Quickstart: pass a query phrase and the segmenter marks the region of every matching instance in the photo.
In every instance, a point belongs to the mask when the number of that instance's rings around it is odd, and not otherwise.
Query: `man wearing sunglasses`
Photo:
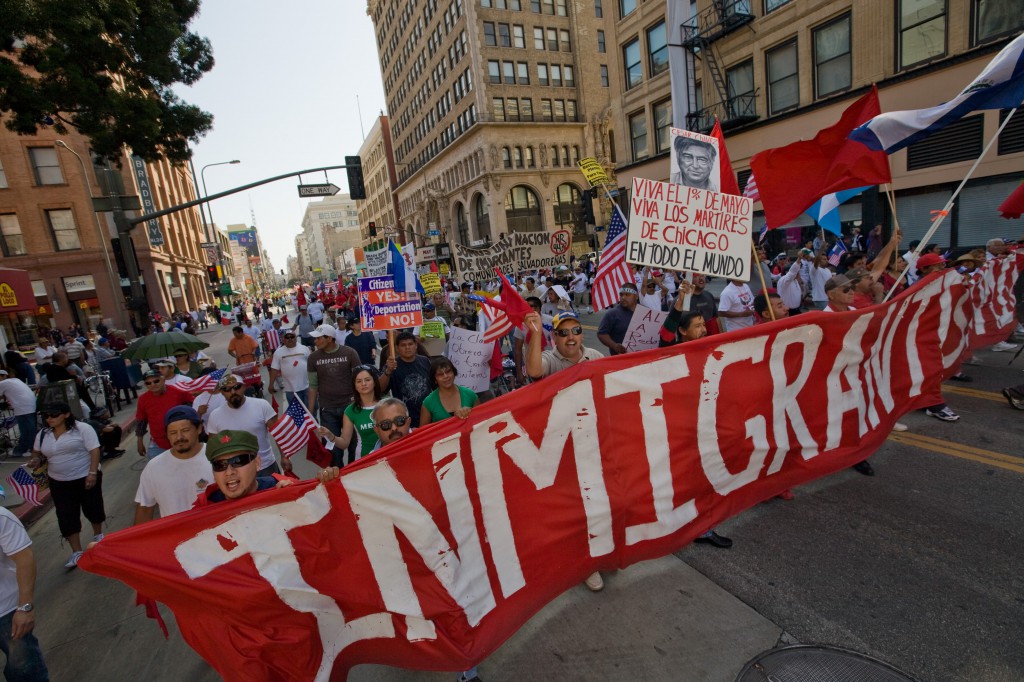
[[[378,437],[378,442],[372,451],[376,451],[389,444],[407,436],[411,433],[413,426],[409,411],[405,403],[398,398],[388,397],[379,401],[371,414],[374,430]]]
[[[171,444],[166,435],[166,428],[164,422],[165,415],[173,408],[180,405],[191,406],[192,397],[189,393],[176,389],[169,389],[160,370],[152,369],[145,373],[143,380],[147,392],[140,394],[137,402],[136,423],[137,448],[140,457],[145,456],[151,459],[170,448]],[[150,435],[150,442],[147,447],[143,441],[148,428]]]
[[[555,315],[552,322],[553,330],[554,349],[541,352],[541,333],[532,333],[529,338],[526,361],[526,371],[532,379],[539,379],[587,360],[593,360],[603,357],[600,351],[585,347],[583,343],[583,329],[577,315],[568,311]],[[534,311],[523,317],[527,330],[541,330],[541,316]]]
[[[258,453],[260,446],[256,436],[246,431],[234,430],[225,430],[211,437],[206,446],[206,457],[211,465],[214,482],[196,500],[194,506],[199,507],[242,498],[257,492],[288,484],[287,481],[280,482],[271,475],[261,475],[259,468],[260,457]]]
[[[231,430],[245,431],[257,439],[260,460],[259,475],[266,476],[280,472],[271,442],[269,431],[277,416],[276,412],[266,400],[259,398],[250,398],[245,395],[246,385],[235,374],[224,374],[218,383],[218,390],[225,396],[226,404],[212,411],[207,423],[207,430],[209,434],[208,445],[214,441],[220,432]],[[285,472],[290,472],[292,468],[290,460],[284,457],[282,466]]]
[[[308,347],[299,344],[296,332],[292,329],[285,329],[281,335],[282,345],[274,350],[271,361],[269,386],[272,393],[277,391],[277,381],[280,376],[284,386],[286,401],[290,401],[293,396],[297,396],[303,404],[307,404],[309,383],[307,369],[307,360],[311,352]]]

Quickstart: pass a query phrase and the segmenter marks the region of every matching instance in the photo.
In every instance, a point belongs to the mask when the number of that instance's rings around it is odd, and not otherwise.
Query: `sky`
[[[357,155],[363,141],[358,110],[362,111],[362,129],[368,134],[375,118],[386,106],[372,23],[363,0],[240,1],[206,0],[189,29],[211,41],[216,64],[194,87],[177,87],[178,96],[214,115],[213,129],[195,147],[194,160],[197,176],[205,165],[238,159],[241,163],[207,168],[204,174],[209,195],[269,177],[299,170],[342,164],[346,155]],[[277,272],[286,267],[286,256],[294,253],[294,237],[300,232],[307,199],[297,198],[298,179],[282,180],[209,203],[214,221],[219,227],[240,223],[253,225],[252,212],[267,254]],[[347,175],[344,169],[303,176],[304,183],[332,182],[347,193]]]

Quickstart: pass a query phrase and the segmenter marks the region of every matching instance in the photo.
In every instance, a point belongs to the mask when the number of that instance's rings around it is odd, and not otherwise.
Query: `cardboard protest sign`
[[[424,321],[420,328],[420,338],[445,338],[445,330],[444,323],[438,318]]]
[[[389,276],[359,278],[359,313],[363,329],[369,331],[377,331],[406,328],[419,326],[423,324],[422,305],[418,295],[394,292],[394,278]]]
[[[721,164],[719,147],[717,138],[683,129],[670,128],[671,141],[670,154],[671,170],[670,181],[674,184],[678,184],[714,192],[720,191],[720,170]]]
[[[673,270],[681,270],[745,281],[750,280],[751,242],[753,203],[749,198],[634,177],[632,186],[631,211],[627,235],[626,262]]]
[[[577,164],[588,182],[593,186],[597,186],[603,184],[608,183],[609,179],[604,169],[595,157],[588,157],[579,160]]]
[[[637,305],[626,331],[623,344],[628,352],[633,352],[658,347],[659,333],[663,323],[668,314],[661,311],[656,311],[641,305]]]
[[[458,371],[455,381],[459,385],[476,392],[486,391],[490,386],[490,362],[493,350],[493,344],[482,341],[483,334],[480,332],[452,327],[449,339],[447,355]]]
[[[430,272],[419,274],[419,279],[425,294],[430,295],[437,293],[441,293],[442,289],[438,273]]]
[[[439,266],[440,272],[442,275],[447,276],[450,274],[450,266],[446,263],[441,263]]]
[[[455,251],[458,264],[457,269],[463,282],[494,280],[495,267],[499,268],[507,274],[568,265],[571,245],[571,234],[566,230],[560,230],[554,233],[542,232],[516,232],[506,236],[491,246],[483,249],[472,249],[456,244]]]
[[[369,277],[375,277],[387,275],[388,254],[387,243],[384,242],[380,244],[375,244],[364,249],[364,255],[366,262],[366,269]]]

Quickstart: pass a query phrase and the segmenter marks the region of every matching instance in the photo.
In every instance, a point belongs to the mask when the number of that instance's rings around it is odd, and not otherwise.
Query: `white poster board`
[[[385,241],[385,245],[378,249],[371,250],[367,248],[364,249],[364,257],[366,261],[367,271],[367,276],[374,277],[387,275],[387,262],[388,252]]]
[[[490,386],[490,362],[493,350],[493,344],[482,341],[483,333],[475,331],[452,327],[448,343],[447,356],[459,372],[455,380],[457,384],[478,393],[488,390]]]
[[[660,330],[668,313],[660,311],[656,311],[641,305],[637,305],[626,331],[623,342],[627,352],[634,352],[651,349],[658,346]]]

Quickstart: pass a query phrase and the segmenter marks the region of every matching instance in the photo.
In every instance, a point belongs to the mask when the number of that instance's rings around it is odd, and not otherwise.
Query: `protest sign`
[[[634,310],[633,315],[626,331],[623,343],[627,352],[633,352],[650,349],[658,346],[660,329],[668,313],[653,310],[642,305],[637,305]]]
[[[671,169],[670,182],[715,192],[720,191],[721,156],[717,138],[683,129],[670,128],[670,165]]]
[[[479,393],[487,390],[490,386],[490,362],[493,351],[493,344],[482,341],[483,334],[480,332],[453,327],[449,338],[447,355],[458,371],[455,381],[459,385]]]
[[[115,578],[172,609],[184,639],[229,682],[247,680],[339,680],[356,664],[375,663],[433,670],[463,670],[479,663],[547,603],[597,570],[610,570],[671,553],[738,513],[785,490],[846,469],[878,450],[901,414],[933,404],[944,380],[956,372],[966,352],[1005,337],[1015,325],[1012,287],[1024,260],[1024,255],[987,263],[977,278],[966,281],[957,272],[935,273],[888,303],[845,313],[811,313],[668,347],[584,362],[475,408],[468,419],[449,419],[430,425],[342,469],[335,482],[302,482],[110,533],[81,557],[79,569]]]
[[[423,324],[422,305],[417,294],[408,294],[394,291],[394,280],[392,276],[359,278],[359,311],[362,328],[367,331],[377,331],[415,327]]]
[[[366,262],[366,268],[368,276],[373,277],[383,276],[387,274],[388,256],[387,241],[364,248],[364,255]]]
[[[608,183],[609,179],[603,167],[594,157],[587,157],[579,160],[577,164],[588,182],[593,186],[597,186],[603,184]]]
[[[626,262],[673,270],[681,270],[745,281],[750,280],[751,238],[753,203],[749,198],[634,177],[631,198],[631,212],[627,235]]]
[[[423,324],[420,327],[420,338],[436,338],[445,339],[445,332],[444,323],[438,318],[428,320],[424,320]]]
[[[450,266],[446,263],[441,263],[439,266],[440,272],[442,275],[447,276],[450,274]]]
[[[437,293],[441,293],[442,289],[438,273],[428,272],[419,275],[419,279],[425,295],[431,295]]]
[[[479,281],[488,281],[494,279],[496,267],[509,274],[568,265],[571,245],[571,236],[565,231],[551,233],[542,232],[516,232],[506,236],[488,248],[472,249],[456,244],[457,270],[462,281],[468,282]]]

